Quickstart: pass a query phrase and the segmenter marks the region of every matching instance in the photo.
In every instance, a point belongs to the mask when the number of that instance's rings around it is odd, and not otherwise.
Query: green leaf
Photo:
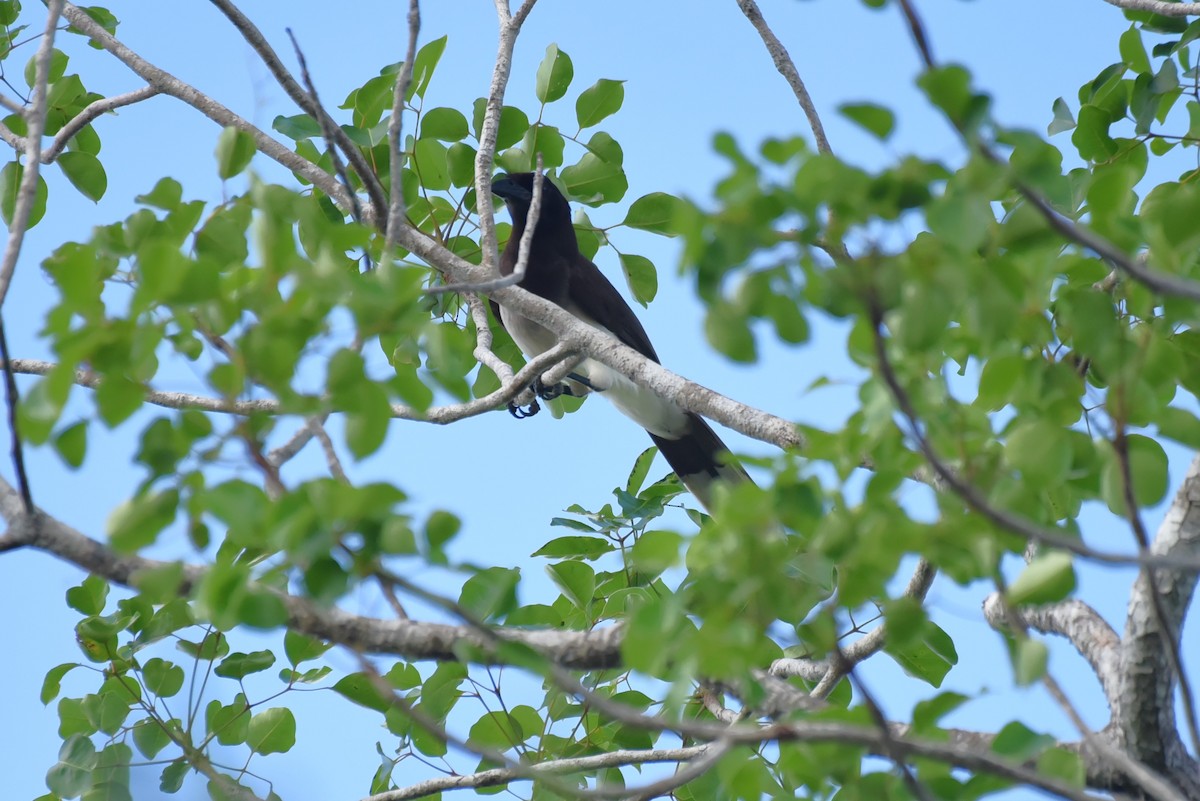
[[[93,155],[80,151],[70,151],[61,154],[57,161],[68,180],[83,194],[90,199],[98,202],[103,196],[107,187],[107,177],[101,162]]]
[[[439,107],[430,110],[424,113],[421,119],[420,138],[431,138],[451,142],[457,142],[467,137],[469,132],[467,120],[463,114],[455,108]]]
[[[651,446],[638,455],[628,477],[625,489],[631,496],[639,494],[655,458],[658,453],[657,447]]]
[[[563,559],[581,559],[587,561],[593,561],[603,555],[613,551],[617,548],[612,542],[602,537],[584,536],[565,536],[551,540],[531,555]]]
[[[630,551],[631,562],[640,570],[656,574],[678,563],[683,539],[678,533],[666,531],[646,531],[637,540]]]
[[[272,123],[272,128],[281,134],[295,141],[299,141],[322,136],[322,131],[320,125],[315,119],[305,113],[292,116],[276,116]]]
[[[838,107],[839,112],[848,119],[855,123],[882,141],[886,141],[894,131],[895,123],[895,116],[889,109],[874,104],[862,103],[847,103]]]
[[[1150,61],[1141,38],[1140,30],[1137,25],[1133,25],[1119,37],[1119,51],[1122,59],[1130,70],[1136,73],[1149,73],[1151,69]]]
[[[1112,122],[1112,118],[1108,111],[1092,104],[1085,104],[1079,109],[1076,127],[1072,136],[1072,141],[1082,158],[1095,162],[1103,162],[1115,155],[1118,150],[1118,145],[1109,134],[1109,128]]]
[[[152,759],[172,742],[170,735],[164,728],[163,724],[151,717],[146,717],[132,727],[133,740],[140,753],[148,759]]]
[[[67,673],[80,665],[77,663],[63,663],[51,669],[46,673],[40,693],[40,699],[43,704],[46,705],[57,696],[61,689],[61,681]]]
[[[1007,601],[1014,606],[1043,604],[1060,601],[1067,597],[1076,585],[1076,580],[1071,555],[1065,552],[1053,551],[1039,554],[1010,585],[1007,592]]]
[[[16,162],[11,162],[0,169],[0,219],[11,228],[13,223],[20,183],[24,174],[24,166]],[[37,224],[45,214],[48,191],[44,178],[38,174],[27,227],[31,228]]]
[[[226,705],[215,699],[205,707],[205,722],[209,733],[216,736],[218,742],[223,745],[237,745],[245,742],[248,734],[251,715],[245,696],[239,692],[230,704]]]
[[[597,83],[585,90],[576,101],[576,112],[578,125],[581,129],[593,126],[620,109],[624,98],[623,81],[600,79]]]
[[[183,669],[171,662],[155,657],[147,661],[143,667],[143,673],[142,678],[147,690],[160,697],[172,697],[182,689],[185,677]]]
[[[376,711],[385,712],[391,705],[391,700],[383,696],[369,677],[361,673],[353,673],[345,676],[337,681],[331,689],[354,703]]]
[[[1073,455],[1067,431],[1060,426],[1042,419],[1037,419],[1021,425],[1008,434],[1004,446],[1005,459],[1022,473],[1022,477],[1033,486],[1051,486],[1063,483],[1071,467]]]
[[[919,639],[910,639],[898,647],[887,645],[884,650],[890,656],[910,675],[923,680],[935,687],[940,687],[943,680],[950,670],[958,661],[958,656],[952,640],[946,632],[931,622],[926,622],[924,636]]]
[[[446,47],[448,36],[442,36],[423,45],[414,57],[412,78],[406,99],[411,99],[414,95],[423,98],[432,78],[433,73]]]
[[[565,597],[578,609],[585,612],[589,609],[595,592],[596,582],[595,571],[588,565],[578,561],[566,561],[547,566],[547,571],[551,578],[562,591]]]
[[[450,188],[451,184],[448,166],[448,152],[446,146],[435,139],[419,139],[414,146],[413,166],[419,177],[422,186],[430,190],[445,190]]]
[[[251,718],[246,742],[257,754],[285,753],[292,748],[296,741],[296,725],[294,716],[289,708],[275,707],[256,714]]]
[[[1049,735],[1036,733],[1018,721],[1014,721],[1005,725],[997,734],[992,744],[992,752],[1007,757],[1018,763],[1030,761],[1055,743],[1055,739]]]
[[[645,307],[655,298],[658,288],[657,272],[655,266],[648,258],[638,255],[621,253],[620,258],[621,266],[634,299]]]
[[[47,771],[46,781],[47,787],[59,797],[70,798],[79,796],[92,786],[92,772],[97,765],[98,757],[95,747],[89,738],[79,734],[74,734],[67,738],[60,749],[58,762]]]
[[[1054,117],[1047,130],[1048,135],[1052,136],[1058,133],[1074,129],[1076,125],[1075,119],[1069,107],[1063,98],[1059,97],[1054,101],[1052,109],[1053,109]]]
[[[622,224],[633,228],[654,232],[673,237],[681,232],[679,222],[688,210],[688,204],[679,198],[665,193],[655,192],[639,198],[632,203]]]
[[[1127,435],[1126,440],[1130,475],[1132,479],[1134,500],[1139,507],[1153,506],[1164,498],[1169,488],[1168,461],[1165,451],[1157,441],[1141,435]],[[1121,516],[1127,515],[1124,471],[1116,453],[1111,450],[1103,465],[1101,476],[1101,494],[1112,512]]]
[[[178,792],[181,788],[184,780],[191,770],[191,765],[185,758],[180,759],[166,766],[160,774],[160,791],[171,794]]]
[[[500,619],[514,609],[517,603],[516,588],[520,578],[520,570],[498,567],[491,567],[480,571],[468,579],[464,584],[458,601],[459,605],[481,620]]]
[[[1048,661],[1048,648],[1042,641],[1025,638],[1016,643],[1013,654],[1014,679],[1019,686],[1028,686],[1039,681],[1045,675]]]
[[[504,751],[524,741],[526,737],[519,722],[508,712],[500,710],[487,712],[472,725],[469,734],[469,743],[478,747],[497,749]]]
[[[559,49],[556,44],[551,44],[547,47],[545,57],[539,66],[536,74],[535,93],[538,100],[544,104],[558,100],[565,95],[573,78],[573,66],[571,60],[567,54]]]
[[[102,613],[105,606],[109,588],[108,582],[104,579],[97,576],[89,576],[78,586],[68,589],[66,599],[68,606],[84,615],[98,615]]]
[[[62,78],[65,72],[69,59],[67,55],[55,47],[50,53],[47,74],[47,83],[52,84]],[[36,77],[37,56],[35,52],[25,65],[24,76],[27,86],[34,88]],[[11,24],[6,22],[5,25]]]
[[[81,421],[62,430],[54,437],[54,447],[65,463],[74,468],[81,467],[86,455],[88,425],[86,421]]]
[[[720,352],[735,361],[746,363],[754,362],[757,358],[757,350],[754,336],[749,326],[746,316],[738,311],[733,305],[725,302],[718,302],[711,305],[705,319],[705,333],[710,343]]]
[[[179,490],[171,489],[163,491],[152,491],[127,501],[113,510],[107,521],[108,537],[113,548],[119,552],[128,553],[136,551],[153,543],[161,531],[174,521],[179,503]]]
[[[269,669],[275,663],[275,656],[270,650],[261,650],[248,653],[235,652],[224,658],[214,671],[218,676],[240,680],[251,674]]]
[[[256,151],[254,141],[250,135],[231,126],[224,128],[218,138],[215,154],[217,160],[219,177],[223,180],[227,180],[241,173],[250,163]]]
[[[331,648],[333,644],[322,642],[321,640],[288,630],[285,634],[284,643],[285,654],[291,666],[297,666],[303,662],[319,658]]]

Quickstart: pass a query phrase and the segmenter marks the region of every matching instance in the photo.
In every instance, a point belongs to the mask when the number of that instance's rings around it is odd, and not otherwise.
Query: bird
[[[552,181],[541,175],[541,201],[524,273],[517,285],[561,307],[584,322],[607,333],[656,363],[661,362],[642,324],[620,293],[592,261],[579,250],[568,201]],[[714,481],[733,483],[750,480],[746,472],[729,454],[729,449],[703,418],[658,395],[597,360],[588,358],[576,365],[564,386],[545,388],[535,381],[534,390],[545,399],[564,392],[579,396],[594,391],[611,401],[619,411],[645,429],[677,476],[707,511],[712,512]],[[496,177],[491,186],[493,194],[503,199],[512,220],[512,232],[500,257],[500,273],[506,277],[514,272],[533,197],[535,173],[514,173]],[[528,359],[551,349],[558,341],[553,332],[491,300],[494,315]]]

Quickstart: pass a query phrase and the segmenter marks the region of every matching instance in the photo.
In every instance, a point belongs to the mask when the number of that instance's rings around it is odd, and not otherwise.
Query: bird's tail
[[[713,482],[719,480],[734,483],[751,480],[745,470],[730,456],[728,448],[705,420],[697,415],[689,413],[689,429],[687,434],[677,439],[669,439],[650,432],[651,437],[670,466],[705,509],[711,512]]]

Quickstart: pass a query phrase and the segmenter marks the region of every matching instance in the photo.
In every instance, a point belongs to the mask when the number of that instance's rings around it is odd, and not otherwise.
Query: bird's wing
[[[588,259],[579,254],[573,265],[568,293],[569,304],[578,308],[567,307],[569,311],[590,322],[599,323],[623,343],[656,362],[659,358],[642,324],[629,305],[603,273]]]

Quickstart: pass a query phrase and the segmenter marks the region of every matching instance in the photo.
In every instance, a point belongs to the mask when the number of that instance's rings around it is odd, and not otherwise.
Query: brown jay
[[[548,178],[541,178],[541,203],[524,275],[518,286],[562,307],[581,320],[609,334],[655,362],[660,361],[636,314],[600,270],[579,251],[568,201]],[[743,468],[728,459],[728,449],[704,419],[661,397],[599,361],[587,358],[575,367],[563,388],[534,387],[545,398],[565,392],[576,395],[598,392],[646,430],[681,481],[706,508],[710,508],[712,480],[740,481],[748,478]],[[492,192],[504,200],[512,219],[513,229],[501,256],[500,269],[503,276],[514,272],[533,196],[534,173],[515,173],[493,181]],[[558,339],[549,329],[492,302],[493,313],[527,357],[534,357],[552,348]]]

